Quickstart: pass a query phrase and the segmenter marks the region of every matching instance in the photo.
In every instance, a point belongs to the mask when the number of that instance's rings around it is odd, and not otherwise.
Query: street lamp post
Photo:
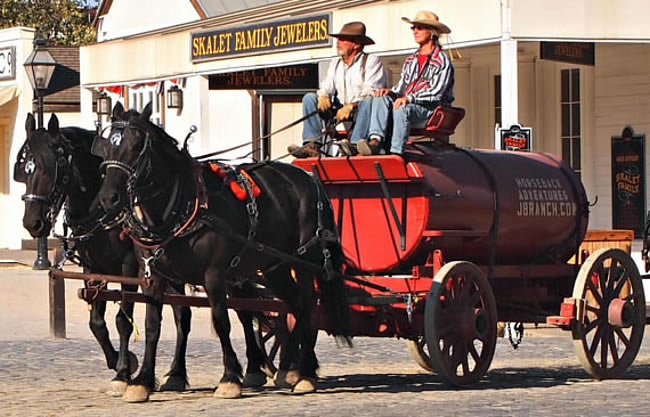
[[[48,87],[52,77],[56,64],[56,62],[45,46],[46,42],[39,32],[33,42],[34,48],[24,63],[24,67],[37,99],[38,105],[38,115],[37,120],[39,129],[44,126],[43,117],[43,93]],[[38,238],[37,251],[37,256],[33,268],[39,270],[48,269],[51,265],[47,255],[48,249],[47,236]]]

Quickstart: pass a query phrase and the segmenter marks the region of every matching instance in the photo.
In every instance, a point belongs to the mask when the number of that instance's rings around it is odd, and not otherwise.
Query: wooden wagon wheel
[[[415,362],[425,370],[429,372],[435,373],[428,350],[425,337],[423,336],[419,336],[413,340],[406,340],[408,350]]]
[[[262,370],[268,377],[273,378],[277,371],[277,367],[274,362],[279,356],[281,346],[288,334],[288,330],[286,324],[286,313],[273,315],[268,315],[268,324],[263,324],[256,318],[253,319],[253,325],[256,341],[264,356],[265,365]]]
[[[638,352],[643,338],[646,310],[643,286],[637,267],[629,255],[620,249],[602,248],[590,255],[579,271],[573,290],[573,299],[585,301],[578,303],[577,320],[572,330],[576,353],[583,366],[592,377],[599,379],[620,377],[634,360]]]
[[[497,316],[495,299],[488,280],[477,266],[469,262],[455,261],[444,265],[435,276],[427,298],[425,310],[425,336],[432,364],[437,373],[447,382],[456,385],[467,385],[477,382],[487,371],[491,363],[496,348],[496,328]]]

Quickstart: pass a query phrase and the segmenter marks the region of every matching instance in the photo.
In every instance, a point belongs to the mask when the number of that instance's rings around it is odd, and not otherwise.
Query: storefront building
[[[362,21],[376,43],[365,50],[380,56],[395,83],[405,57],[416,48],[409,27],[400,17],[413,17],[421,9],[433,10],[453,32],[441,42],[454,59],[456,77],[454,105],[468,110],[451,141],[461,146],[486,148],[505,147],[495,126],[508,128],[516,123],[529,130],[532,151],[560,154],[581,178],[591,202],[591,229],[632,228],[640,232],[648,198],[647,148],[645,141],[650,128],[650,29],[645,18],[650,12],[650,4],[643,0],[591,1],[482,0],[430,1],[412,0],[311,0],[257,1],[257,8],[223,10],[213,5],[220,2],[179,0],[130,2],[117,0],[102,2],[99,15],[99,42],[81,49],[82,121],[94,121],[92,92],[103,91],[129,108],[141,109],[151,100],[154,104],[154,119],[176,138],[183,139],[192,124],[199,128],[190,150],[197,155],[252,142],[249,146],[227,154],[231,157],[275,158],[285,154],[287,145],[301,142],[301,125],[261,142],[254,140],[303,116],[299,100],[305,92],[315,90],[330,58],[336,55],[334,42],[324,34],[337,31],[345,22]],[[182,91],[182,107],[169,108],[169,90]]]
[[[25,185],[13,181],[13,166],[18,152],[25,141],[25,121],[28,112],[35,113],[36,109],[32,87],[25,71],[23,64],[32,51],[35,31],[29,28],[18,27],[0,30],[0,214],[0,248],[18,249],[26,242],[32,242],[31,236],[22,228],[22,218],[24,207],[21,197],[25,191]],[[62,47],[47,48],[57,63],[48,89],[44,91],[44,121],[46,125],[51,114],[55,112],[62,126],[83,126],[89,129],[94,129],[92,119],[83,124],[80,117],[79,82],[79,55],[78,48]]]

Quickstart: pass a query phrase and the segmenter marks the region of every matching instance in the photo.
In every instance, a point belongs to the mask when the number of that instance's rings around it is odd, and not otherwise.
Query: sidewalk
[[[32,267],[36,258],[37,254],[36,250],[18,250],[0,249],[0,267],[15,266],[19,266]],[[53,261],[53,250],[48,250],[48,257],[52,263]]]

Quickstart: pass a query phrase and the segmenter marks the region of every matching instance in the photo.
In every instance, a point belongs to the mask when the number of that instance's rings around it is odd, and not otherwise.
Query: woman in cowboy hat
[[[402,155],[411,125],[420,123],[429,119],[437,105],[449,105],[453,102],[454,69],[449,57],[441,50],[438,38],[442,34],[451,33],[450,28],[440,22],[436,14],[429,11],[419,11],[413,20],[403,17],[402,20],[410,24],[415,41],[419,46],[418,50],[406,59],[401,72],[400,81],[391,89],[381,89],[376,92],[372,105],[372,115],[369,129],[370,141],[359,141],[358,146],[359,152],[365,154],[377,153],[381,141],[386,139],[389,117],[393,116],[393,125],[390,152]]]
[[[328,35],[337,38],[337,57],[331,60],[326,77],[321,84],[317,93],[308,93],[303,98],[303,115],[320,112],[305,120],[303,127],[303,146],[291,145],[288,149],[293,156],[301,158],[319,155],[321,128],[321,118],[331,118],[335,116],[338,121],[355,119],[355,125],[350,136],[350,141],[354,143],[366,135],[369,124],[370,107],[372,95],[376,90],[387,86],[387,75],[380,60],[363,52],[364,46],[374,44],[373,40],[366,35],[366,26],[360,22],[351,22],[344,25],[340,32]],[[352,150],[348,142],[344,142],[341,147],[343,152],[350,155]],[[353,112],[359,106],[359,112]],[[337,109],[336,113],[330,110]]]

